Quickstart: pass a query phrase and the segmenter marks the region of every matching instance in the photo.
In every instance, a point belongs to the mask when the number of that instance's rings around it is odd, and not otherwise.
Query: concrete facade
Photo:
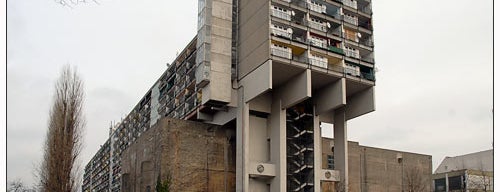
[[[428,155],[378,148],[362,146],[357,142],[353,142],[349,141],[348,148],[348,159],[349,165],[348,169],[349,175],[349,191],[353,192],[388,191],[392,191],[396,192],[403,191],[420,191],[424,192],[431,191],[432,187],[432,157]],[[336,161],[332,164],[328,161],[329,157],[334,156],[332,151],[336,150],[334,139],[323,138],[322,143],[323,150],[322,157],[323,161],[322,166],[323,169],[335,169]],[[332,189],[326,191],[335,191],[336,183],[324,182],[321,184],[326,189]]]

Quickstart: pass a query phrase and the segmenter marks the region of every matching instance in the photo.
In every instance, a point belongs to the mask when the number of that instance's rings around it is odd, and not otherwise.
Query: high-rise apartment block
[[[236,139],[236,187],[236,191],[320,191],[323,185],[337,182],[348,183],[347,138],[347,121],[375,110],[374,99],[374,88],[375,84],[371,0],[199,0],[198,9],[198,34],[168,67],[164,73],[129,114],[110,131],[110,137],[85,168],[83,191],[120,191],[121,182],[121,154],[146,130],[157,123],[160,118],[169,117],[233,127]],[[321,122],[334,124],[334,169],[322,169]]]

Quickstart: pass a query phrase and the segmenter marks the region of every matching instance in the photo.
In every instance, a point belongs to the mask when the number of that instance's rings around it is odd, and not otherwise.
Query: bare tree
[[[406,186],[406,191],[411,192],[422,192],[426,191],[426,180],[424,177],[422,170],[415,166],[407,169],[406,169],[404,177],[405,177]]]
[[[90,1],[96,4],[98,4],[100,3],[96,0],[53,0],[57,3],[63,6],[64,6],[68,7],[73,8],[73,7],[81,4],[90,2]]]
[[[8,182],[8,185],[7,192],[31,192],[36,190],[33,188],[31,188],[23,183],[21,180],[22,179],[15,179],[15,180]]]
[[[24,192],[26,188],[25,186],[20,179],[15,179],[17,180],[14,180],[10,182],[9,183],[9,188],[6,190],[9,192]]]
[[[351,183],[349,183],[346,187],[345,179],[341,179],[340,181],[335,182],[335,191],[338,192],[347,192],[348,190],[348,188],[352,188]]]
[[[492,187],[493,181],[493,174],[486,171],[478,171],[468,170],[468,174],[467,179],[468,183],[467,183],[469,191],[474,192],[482,192],[493,191],[493,185]]]
[[[82,133],[85,122],[84,121],[82,108],[84,97],[83,83],[76,72],[76,70],[72,70],[70,66],[65,66],[55,86],[55,92],[52,107],[49,114],[49,120],[44,149],[44,154],[41,165],[38,171],[38,175],[40,182],[41,191],[47,191],[68,192],[77,191],[79,178],[79,169],[77,163],[82,147]]]

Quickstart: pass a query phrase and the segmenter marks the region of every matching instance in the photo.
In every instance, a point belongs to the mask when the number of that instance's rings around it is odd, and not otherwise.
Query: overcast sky
[[[82,161],[85,165],[107,138],[111,121],[118,121],[127,114],[166,69],[166,63],[171,62],[196,34],[197,0],[168,1],[152,0],[101,0],[99,5],[93,3],[81,4],[72,8],[64,7],[51,0],[7,0],[7,29],[7,180],[19,178],[28,184],[35,183],[32,172],[34,165],[40,161],[54,84],[62,66],[68,64],[76,66],[85,82],[86,95],[85,110],[87,125],[85,133],[85,147],[82,154]],[[376,87],[376,111],[348,122],[348,138],[363,145],[433,155],[433,171],[445,156],[454,156],[492,148],[493,138],[493,97],[492,1],[488,0],[373,0],[373,15],[376,65],[378,69]]]

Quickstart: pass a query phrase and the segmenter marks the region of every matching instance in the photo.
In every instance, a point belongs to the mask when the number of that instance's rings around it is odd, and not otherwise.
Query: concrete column
[[[270,128],[271,158],[271,163],[275,164],[276,170],[276,175],[271,181],[271,192],[285,192],[286,190],[287,179],[286,160],[286,111],[282,108],[281,103],[281,99],[277,96],[273,94],[273,100],[271,105],[270,124]]]
[[[446,192],[449,192],[449,183],[448,174],[445,174],[445,186]]]
[[[239,97],[238,100],[238,108],[236,120],[237,120],[236,137],[237,144],[236,148],[236,191],[240,191],[244,192],[249,191],[248,188],[249,179],[248,172],[248,165],[249,159],[248,161],[249,131],[249,104],[243,101],[243,96],[244,98],[243,92],[243,88],[240,88],[238,92]]]
[[[315,113],[313,116],[313,121],[314,125],[313,129],[314,133],[314,180],[314,191],[321,191],[321,179],[320,181],[321,176],[320,176],[322,168],[322,146],[320,124],[319,116]]]
[[[340,171],[340,177],[341,181],[344,181],[346,191],[348,191],[348,150],[347,131],[346,122],[345,107],[341,107],[336,109],[334,113],[334,159],[335,169]]]

